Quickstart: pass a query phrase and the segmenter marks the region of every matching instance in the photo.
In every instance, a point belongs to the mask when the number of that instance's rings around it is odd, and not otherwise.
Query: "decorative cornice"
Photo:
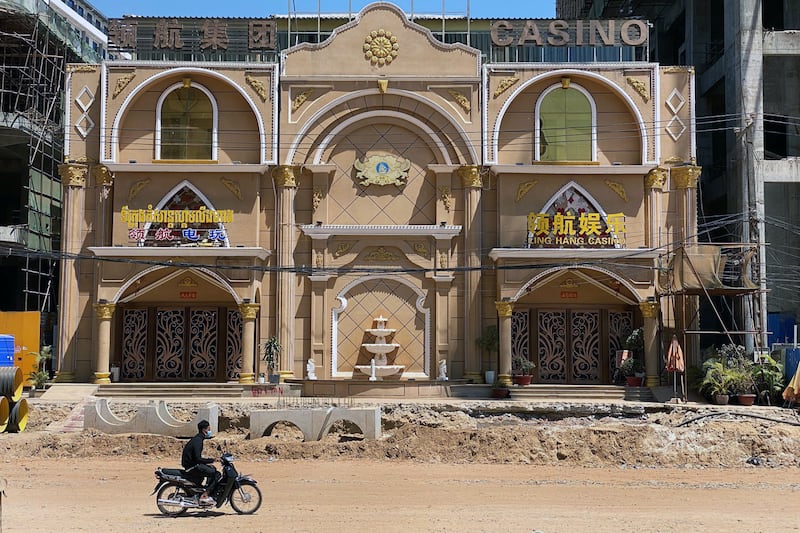
[[[260,97],[262,101],[266,101],[268,97],[265,87],[264,83],[260,80],[250,75],[245,75],[245,80],[259,97]]]
[[[243,196],[238,182],[229,178],[221,177],[220,180],[223,185],[239,200],[243,200]]]
[[[86,178],[89,170],[89,166],[85,164],[75,163],[66,163],[58,165],[59,175],[63,183],[70,187],[81,188],[85,187],[86,183]]]
[[[657,189],[663,191],[667,181],[667,169],[659,167],[656,167],[648,172],[647,176],[645,178],[645,185],[646,189]]]
[[[498,97],[512,86],[521,80],[517,77],[509,77],[501,80],[498,85],[493,94],[493,97],[496,98]]]
[[[685,165],[687,166],[673,167],[670,172],[676,188],[680,189],[697,188],[698,185],[698,181],[702,171],[702,167],[691,165]]]
[[[656,302],[651,302],[640,302],[639,306],[641,311],[644,318],[653,319],[657,318],[660,310],[660,305]]]
[[[292,102],[292,111],[294,112],[298,110],[308,99],[314,91],[313,87],[303,91],[296,95]]]
[[[96,183],[106,186],[110,186],[113,185],[114,176],[108,168],[104,165],[97,165],[92,168],[92,175]]]
[[[461,93],[457,91],[452,89],[448,89],[448,92],[459,105],[463,108],[465,112],[469,113],[471,109],[471,105],[469,99]]]
[[[538,183],[538,180],[532,180],[522,183],[518,186],[515,198],[515,203],[518,203],[530,190],[532,188]]]
[[[643,98],[644,102],[648,102],[650,98],[649,93],[647,89],[647,85],[642,81],[632,77],[627,77],[626,79],[629,85],[631,85],[638,94]]]
[[[250,320],[257,318],[258,313],[260,309],[260,304],[254,303],[239,304],[239,309],[242,315],[243,319]]]
[[[135,77],[137,73],[133,72],[128,74],[124,75],[117,79],[113,93],[111,97],[115,98],[126,88]]]
[[[466,188],[472,187],[473,188],[483,188],[482,178],[479,167],[475,165],[466,165],[458,168],[457,173],[462,181],[462,185]]]
[[[110,320],[113,316],[115,308],[115,304],[103,303],[93,305],[96,317],[102,320]]]
[[[624,202],[628,203],[628,198],[624,186],[620,183],[607,179],[606,178],[605,184],[621,198]]]
[[[298,187],[298,181],[295,175],[295,167],[288,165],[281,165],[274,168],[272,172],[273,179],[274,179],[277,186],[288,188],[294,188]]]
[[[510,318],[512,315],[513,307],[511,302],[501,301],[497,302],[496,300],[495,304],[498,314],[499,318]]]

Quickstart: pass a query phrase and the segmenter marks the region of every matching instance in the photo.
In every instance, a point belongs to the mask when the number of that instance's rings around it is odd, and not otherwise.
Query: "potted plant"
[[[643,381],[641,376],[645,371],[642,361],[632,356],[630,356],[621,363],[620,371],[625,378],[628,386],[643,386]]]
[[[276,335],[273,335],[263,343],[262,348],[263,355],[262,359],[267,366],[269,383],[274,384],[279,383],[280,379],[280,375],[273,372],[278,368],[280,354],[282,347]]]
[[[495,365],[497,358],[493,354],[497,353],[499,349],[499,334],[497,326],[493,325],[485,327],[483,336],[476,339],[476,343],[479,348],[488,352],[490,364]],[[485,383],[494,383],[496,374],[494,370],[485,370]]]
[[[760,358],[759,362],[751,367],[751,376],[754,382],[757,394],[759,404],[766,405],[771,405],[782,400],[781,394],[784,389],[783,376],[783,365],[767,354],[763,354]]]
[[[29,393],[31,397],[35,397],[37,390],[43,390],[45,389],[50,378],[50,374],[46,369],[46,364],[52,357],[52,346],[45,346],[38,352],[29,352],[36,357],[36,370],[29,373],[29,379],[31,382],[31,388]]]
[[[502,381],[498,380],[495,380],[492,386],[492,398],[503,399],[510,397],[510,391],[507,382]]]
[[[515,355],[512,359],[512,379],[515,384],[524,386],[526,385],[530,385],[532,377],[532,371],[536,366],[534,362],[521,355]]]
[[[644,350],[644,336],[642,327],[638,327],[633,330],[624,341],[624,349],[629,351],[629,357],[635,354],[643,354]]]
[[[755,390],[755,384],[748,368],[734,368],[729,370],[730,376],[730,393],[736,397],[736,402],[742,405],[753,405],[756,397]]]
[[[713,402],[718,405],[724,405],[728,403],[730,394],[731,384],[731,376],[729,371],[723,360],[716,358],[710,358],[703,363],[703,377],[700,383],[700,390],[710,396]]]

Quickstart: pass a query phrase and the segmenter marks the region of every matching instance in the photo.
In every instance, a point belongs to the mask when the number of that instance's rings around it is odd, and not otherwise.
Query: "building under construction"
[[[67,63],[96,62],[102,60],[105,45],[102,37],[106,20],[89,4],[73,3],[54,6],[41,0],[0,1],[0,181],[0,275],[4,283],[0,296],[0,311],[42,311],[42,343],[52,344],[52,330],[56,321],[57,291],[62,213],[62,189],[57,166],[63,162],[63,80]]]

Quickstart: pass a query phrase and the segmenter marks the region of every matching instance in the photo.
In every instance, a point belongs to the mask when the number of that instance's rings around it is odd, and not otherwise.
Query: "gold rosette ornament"
[[[365,38],[363,49],[366,58],[374,65],[382,66],[390,63],[397,57],[399,46],[397,42],[397,38],[389,31],[382,29],[372,31]]]

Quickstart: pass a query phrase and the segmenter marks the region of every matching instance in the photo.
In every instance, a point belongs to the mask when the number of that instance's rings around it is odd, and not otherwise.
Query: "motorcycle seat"
[[[186,470],[182,469],[166,468],[159,468],[159,470],[164,477],[169,478],[174,480],[181,479],[186,479],[188,478]]]

